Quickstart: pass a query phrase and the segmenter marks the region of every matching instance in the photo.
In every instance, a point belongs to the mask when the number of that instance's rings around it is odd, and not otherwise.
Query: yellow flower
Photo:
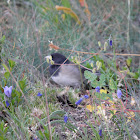
[[[112,110],[117,108],[115,107],[117,106],[113,105],[109,108],[113,108],[111,111],[114,113],[110,115],[109,118],[111,119],[113,116],[117,111],[118,110]]]
[[[88,105],[87,104],[86,109],[88,109],[91,113],[94,109],[94,106]]]
[[[128,119],[126,123],[130,122],[133,117],[135,117],[134,111],[133,113],[132,111],[127,114],[129,116],[127,117]]]
[[[107,94],[107,90],[101,89],[100,88],[100,93],[104,93]]]
[[[110,100],[107,101],[110,102],[112,104],[114,104],[114,102]]]
[[[131,111],[128,113],[128,117],[127,118],[131,120],[131,118],[135,117],[135,113]]]

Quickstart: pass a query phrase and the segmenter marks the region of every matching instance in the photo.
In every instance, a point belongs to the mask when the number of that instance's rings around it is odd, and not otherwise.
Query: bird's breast
[[[67,86],[80,87],[82,79],[81,77],[80,70],[77,68],[79,67],[75,67],[71,65],[63,65],[65,66],[61,66],[60,70],[57,76],[52,76],[53,81],[58,84],[62,86]]]

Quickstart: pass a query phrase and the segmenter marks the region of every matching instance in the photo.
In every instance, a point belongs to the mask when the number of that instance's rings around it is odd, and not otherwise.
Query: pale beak
[[[48,64],[52,64],[50,65],[54,64],[54,60],[53,62],[52,57],[51,55],[49,56],[47,56],[45,57]]]

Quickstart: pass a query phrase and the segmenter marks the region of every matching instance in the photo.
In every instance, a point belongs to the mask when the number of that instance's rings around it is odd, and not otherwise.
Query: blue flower
[[[67,113],[64,117],[64,122],[67,123],[68,119]]]
[[[84,95],[84,98],[87,99],[90,97],[88,95]]]
[[[9,107],[10,105],[10,104],[6,99],[6,107]]]
[[[78,100],[75,104],[78,105],[85,99],[88,99],[90,97],[88,95],[84,95],[83,97]]]
[[[7,97],[11,97],[12,90],[12,86],[8,87],[9,86],[6,86],[2,89],[4,89],[4,92]]]
[[[99,135],[102,136],[102,129],[99,130]]]
[[[112,46],[112,42],[114,41],[110,40],[109,41],[110,46]]]
[[[120,89],[118,89],[117,92],[117,97],[120,99],[122,95],[122,93]]]
[[[79,105],[83,100],[83,98],[81,98],[74,104]]]
[[[98,86],[95,88],[96,92],[99,92],[100,94],[100,87]]]
[[[38,93],[37,96],[41,97],[43,95],[40,93]]]

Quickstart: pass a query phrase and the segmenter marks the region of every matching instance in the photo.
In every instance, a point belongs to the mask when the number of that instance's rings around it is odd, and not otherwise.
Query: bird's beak
[[[52,56],[50,55],[51,56],[46,56],[45,58],[47,62],[48,63],[52,65],[53,63],[54,65],[54,61],[52,60]]]

